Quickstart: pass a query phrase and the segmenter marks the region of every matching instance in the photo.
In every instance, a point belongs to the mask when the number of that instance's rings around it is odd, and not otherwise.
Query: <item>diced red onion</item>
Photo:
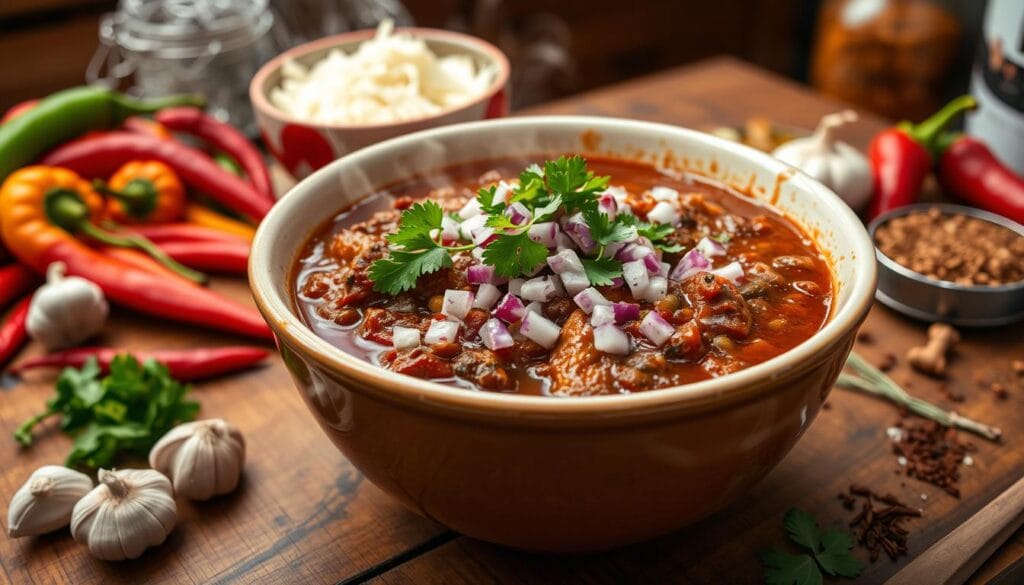
[[[474,301],[472,292],[468,291],[449,289],[445,291],[441,312],[450,317],[461,320],[465,318],[472,306]]]
[[[677,206],[665,201],[659,201],[647,214],[648,221],[661,224],[676,225],[680,220],[680,214]]]
[[[658,275],[668,278],[671,267],[670,263],[664,262],[660,262],[660,269]]]
[[[504,324],[499,320],[495,318],[491,318],[482,325],[479,334],[483,343],[488,349],[497,350],[512,347],[514,343],[513,337]]]
[[[483,261],[484,248],[475,247],[470,250],[471,256],[477,261],[482,263]]]
[[[614,220],[617,215],[618,205],[616,200],[612,194],[608,193],[604,193],[599,197],[598,206],[599,211],[607,215],[610,220]]]
[[[494,316],[506,322],[511,323],[522,319],[526,312],[525,307],[520,299],[516,295],[509,293],[504,296],[493,313]]]
[[[558,236],[561,233],[556,222],[540,222],[531,226],[528,231],[528,237],[532,240],[543,245],[548,248],[556,248]]]
[[[563,230],[576,245],[579,249],[585,253],[591,253],[596,247],[596,243],[591,234],[589,226],[581,213],[577,213],[567,218],[563,218],[563,222],[562,226]]]
[[[630,341],[628,336],[614,324],[608,323],[594,328],[594,344],[596,349],[605,353],[620,355],[627,355],[630,351]]]
[[[443,244],[448,245],[457,242],[460,238],[460,224],[450,217],[445,215],[442,220],[441,238]]]
[[[563,232],[559,231],[556,236],[556,247],[559,249],[572,249],[576,247],[576,243],[568,236]]]
[[[533,268],[529,271],[525,274],[532,277],[539,274],[544,271],[547,267],[546,263],[542,263],[544,262],[538,264]]]
[[[568,295],[575,295],[581,291],[589,287],[590,283],[588,278],[584,273],[578,272],[567,272],[560,275],[559,278],[565,290]]]
[[[658,201],[677,202],[679,197],[679,192],[676,190],[668,187],[660,186],[656,186],[650,189],[650,194],[654,199]]]
[[[643,260],[635,260],[623,264],[623,277],[627,285],[630,289],[634,298],[642,298],[648,287],[650,278]]]
[[[474,241],[474,236],[476,232],[485,227],[486,217],[485,215],[477,215],[469,218],[462,222],[459,227],[461,239],[470,241]]]
[[[432,345],[448,342],[453,342],[457,340],[459,327],[459,323],[452,321],[433,320],[424,337],[425,344]]]
[[[522,225],[528,222],[532,217],[532,215],[528,208],[520,202],[516,202],[507,208],[505,212],[511,222],[516,225]]]
[[[682,281],[699,272],[706,271],[711,268],[711,262],[698,250],[695,248],[688,251],[682,258],[670,274],[670,278],[677,281]]]
[[[656,255],[652,250],[652,253],[646,255],[641,258],[647,270],[649,275],[658,275],[661,271],[661,263]]]
[[[392,330],[392,342],[395,349],[405,349],[419,346],[421,335],[419,329],[399,326],[394,326]]]
[[[483,283],[478,288],[475,295],[472,307],[485,310],[490,310],[501,297],[501,290],[496,286],[489,283]]]
[[[543,306],[539,301],[534,301],[526,305],[525,309],[527,313],[531,312],[538,313],[543,315]]]
[[[628,192],[621,186],[609,186],[601,195],[610,195],[621,205],[628,197]]]
[[[533,312],[527,312],[523,318],[520,327],[520,333],[529,339],[546,349],[551,349],[556,344],[561,331],[557,324],[549,320],[541,314]]]
[[[491,283],[495,273],[494,267],[489,265],[481,264],[477,264],[470,266],[467,270],[467,281],[471,284],[480,284]]]
[[[638,304],[625,302],[617,302],[612,305],[616,323],[622,323],[638,319],[640,314],[640,308]]]
[[[464,220],[477,216],[482,215],[482,209],[479,202],[475,197],[467,201],[457,214]]]
[[[476,231],[472,240],[475,245],[479,247],[484,248],[496,239],[498,236],[494,229],[489,227],[484,227],[477,230]]]
[[[556,297],[557,290],[552,281],[546,277],[536,277],[528,280],[524,282],[521,288],[520,295],[524,300],[546,302],[551,300]]]
[[[647,314],[639,326],[639,330],[646,338],[659,347],[665,343],[674,333],[674,329],[656,310],[651,310]]]
[[[614,307],[610,305],[598,305],[594,307],[590,322],[593,327],[597,327],[609,323],[616,323]]]
[[[667,292],[667,279],[660,276],[654,276],[650,278],[649,284],[643,296],[643,299],[653,303],[657,302],[666,296]]]
[[[695,247],[698,250],[707,258],[713,258],[717,256],[722,256],[726,255],[726,249],[722,244],[707,237],[703,237]]]
[[[514,278],[508,281],[508,290],[510,294],[519,295],[521,292],[521,287],[525,280],[521,278]]]
[[[621,277],[615,277],[613,278],[612,279],[612,283],[610,286],[613,288],[621,288],[625,283],[624,279]]]
[[[556,275],[568,272],[584,273],[584,267],[576,252],[570,249],[564,249],[547,258],[547,264]]]
[[[732,262],[719,268],[712,270],[714,274],[722,276],[733,282],[734,284],[744,277],[744,271],[741,264],[736,261]]]
[[[496,185],[494,197],[492,202],[495,203],[501,202],[506,204],[509,196],[513,191],[512,187],[504,181],[501,181]]]
[[[574,297],[574,301],[584,313],[591,314],[595,306],[602,305],[609,305],[611,304],[596,288],[590,287],[578,293]]]

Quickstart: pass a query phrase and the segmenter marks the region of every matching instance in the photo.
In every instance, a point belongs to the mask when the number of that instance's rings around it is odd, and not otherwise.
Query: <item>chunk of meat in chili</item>
[[[479,348],[481,349],[464,349],[453,361],[453,370],[456,375],[473,383],[484,389],[495,390],[510,389],[513,385],[508,374],[497,355],[489,349]]]
[[[429,326],[429,318],[425,318],[420,314],[397,312],[379,308],[371,307],[366,309],[364,318],[357,329],[357,334],[363,338],[384,345],[392,345],[393,326],[397,326],[417,328],[424,332]]]
[[[383,352],[380,359],[382,365],[395,372],[425,379],[450,378],[454,375],[451,362],[435,354],[429,348],[417,347],[399,350],[391,350]]]
[[[695,275],[682,283],[682,288],[694,312],[702,333],[707,340],[723,334],[735,339],[743,339],[749,334],[752,324],[750,308],[734,284],[724,277],[710,273],[704,272]]]
[[[614,358],[608,354],[598,351],[594,345],[593,331],[587,321],[587,315],[577,309],[569,317],[564,325],[558,342],[547,361],[538,366],[538,373],[550,379],[550,394],[561,396],[582,396],[604,394],[616,385],[615,362]]]

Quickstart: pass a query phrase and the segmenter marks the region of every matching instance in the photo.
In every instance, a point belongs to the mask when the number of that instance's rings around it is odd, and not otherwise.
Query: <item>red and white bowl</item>
[[[373,37],[376,31],[371,29],[340,34],[304,44],[285,52],[266,63],[250,82],[250,98],[264,142],[269,151],[297,181],[336,159],[361,148],[388,139],[413,132],[460,122],[466,122],[507,116],[509,109],[509,81],[510,67],[507,57],[496,47],[480,39],[464,34],[428,28],[398,28],[395,32],[405,32],[424,40],[430,49],[437,55],[467,54],[481,67],[492,66],[497,74],[485,92],[466,104],[446,109],[434,115],[386,124],[320,124],[293,118],[275,107],[268,98],[270,91],[281,83],[281,67],[291,59],[307,67],[325,58],[334,48],[350,53],[361,43]]]

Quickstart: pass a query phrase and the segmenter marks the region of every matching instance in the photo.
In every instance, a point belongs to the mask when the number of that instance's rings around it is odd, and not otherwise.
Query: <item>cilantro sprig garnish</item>
[[[493,266],[497,274],[510,278],[531,274],[546,260],[550,250],[529,237],[529,229],[536,224],[580,213],[597,245],[595,250],[581,258],[587,276],[592,286],[612,285],[612,279],[622,274],[622,262],[605,254],[608,246],[631,239],[638,234],[651,240],[655,246],[667,252],[675,252],[681,249],[665,240],[675,230],[671,225],[645,223],[629,213],[621,213],[613,220],[599,208],[600,195],[608,188],[610,177],[594,175],[583,158],[578,155],[545,162],[543,166],[531,165],[520,174],[518,184],[508,193],[498,196],[498,185],[492,185],[479,190],[476,200],[486,217],[484,225],[495,230],[495,237],[485,248],[482,257],[484,263]],[[432,200],[410,206],[401,214],[397,231],[386,236],[391,248],[388,256],[374,262],[369,271],[375,290],[393,295],[414,288],[419,277],[452,265],[452,254],[473,249],[474,243],[445,244],[440,237],[445,212]],[[530,219],[516,223],[507,211],[518,204],[530,211]]]
[[[765,580],[768,585],[821,585],[823,581],[822,570],[830,576],[853,578],[859,575],[863,567],[862,562],[851,554],[854,543],[851,535],[833,528],[822,532],[814,517],[804,511],[792,507],[785,515],[784,526],[791,541],[810,552],[795,555],[772,549],[760,552],[759,556],[765,567]]]

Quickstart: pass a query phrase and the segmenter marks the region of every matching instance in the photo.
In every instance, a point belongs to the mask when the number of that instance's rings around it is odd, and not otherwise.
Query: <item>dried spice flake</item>
[[[941,488],[954,497],[960,498],[958,483],[960,477],[959,468],[968,453],[976,450],[972,443],[961,443],[955,430],[931,421],[924,421],[920,423],[903,426],[900,438],[893,441],[893,452],[904,469],[906,475],[932,484]]]
[[[856,508],[858,499],[862,500],[859,511],[849,524],[854,531],[856,542],[868,551],[871,562],[875,562],[883,551],[894,561],[907,554],[907,539],[909,532],[903,525],[906,518],[921,517],[921,511],[908,506],[891,494],[880,495],[869,488],[861,485],[854,484],[849,487],[849,493],[840,493],[838,497],[845,509],[852,510]]]

